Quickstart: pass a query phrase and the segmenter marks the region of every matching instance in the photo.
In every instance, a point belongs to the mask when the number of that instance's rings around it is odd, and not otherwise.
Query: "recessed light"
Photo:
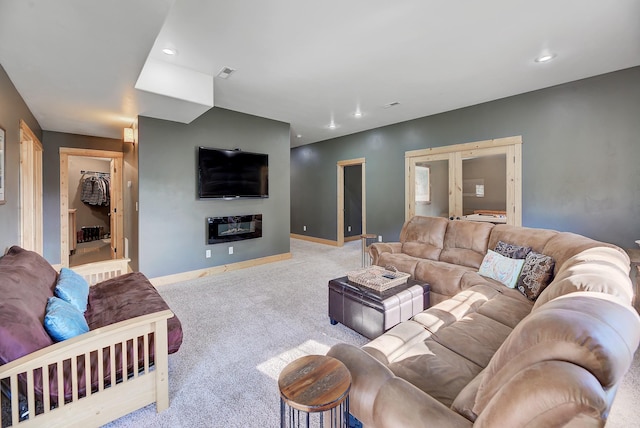
[[[540,63],[548,62],[555,58],[556,55],[554,54],[545,54],[540,56],[535,59],[535,62]]]
[[[359,109],[354,112],[354,117],[358,118],[362,117],[362,113]]]
[[[177,54],[177,50],[173,48],[167,48],[169,47],[162,49],[162,52],[167,55],[172,56],[176,55]]]
[[[329,125],[328,124],[328,128],[332,130],[337,128],[337,126],[334,121],[331,121]]]
[[[302,135],[301,134],[297,134],[296,137],[298,138],[302,138]]]

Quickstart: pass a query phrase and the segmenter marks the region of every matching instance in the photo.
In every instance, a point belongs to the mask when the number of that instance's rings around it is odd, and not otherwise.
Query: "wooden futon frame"
[[[11,421],[1,420],[2,426],[41,427],[99,426],[155,402],[158,413],[169,406],[168,383],[168,361],[167,320],[173,316],[170,309],[112,324],[55,344],[0,366],[0,379],[3,385],[3,400],[9,400]],[[126,273],[128,260],[122,259],[84,265],[72,269],[84,277],[91,285]],[[78,394],[78,361],[84,360],[84,368],[91,367],[91,354],[101,362],[108,351],[111,375],[116,373],[117,368],[131,367],[114,382],[105,376],[103,364],[97,364],[98,375],[91,386],[91,376],[84,376],[85,394]],[[64,400],[64,380],[62,367],[71,365],[72,395]],[[50,403],[50,384],[57,383],[58,396],[57,403]],[[126,349],[128,344],[138,343],[145,346],[129,346],[133,355],[132,361],[127,362],[127,352],[116,352],[116,346],[119,350]],[[57,379],[48,379],[51,366],[56,367]],[[149,343],[153,343],[153,354],[149,355]],[[35,382],[35,376],[42,376],[42,382]],[[41,392],[36,390],[36,383],[40,384]],[[143,350],[143,355],[138,355],[139,349]],[[122,360],[116,362],[116,355]]]

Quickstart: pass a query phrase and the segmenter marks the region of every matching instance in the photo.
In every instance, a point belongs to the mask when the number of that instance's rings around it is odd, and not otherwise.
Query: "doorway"
[[[60,203],[61,225],[61,266],[74,266],[93,262],[119,258],[124,254],[123,223],[122,173],[123,153],[97,150],[60,148]]]
[[[359,240],[362,234],[362,164],[344,166],[344,238],[345,242]]]
[[[365,158],[350,159],[337,162],[337,246],[343,246],[345,241],[360,239],[361,235],[366,233],[366,165]],[[348,208],[348,214],[345,205],[345,196],[355,193],[359,193],[360,198],[359,205],[359,209],[351,204]],[[354,219],[351,224],[345,222],[345,218],[352,219],[354,214],[360,218]],[[360,174],[360,180],[353,176],[359,172]],[[354,228],[360,232],[355,234]],[[356,188],[360,184],[359,192]],[[345,169],[347,169],[346,178],[345,175]]]

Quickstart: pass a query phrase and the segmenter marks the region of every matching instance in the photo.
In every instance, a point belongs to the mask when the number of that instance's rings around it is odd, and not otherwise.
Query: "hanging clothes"
[[[110,178],[108,174],[104,173],[93,173],[93,174],[82,179],[81,201],[89,205],[100,206],[108,206],[110,203]]]

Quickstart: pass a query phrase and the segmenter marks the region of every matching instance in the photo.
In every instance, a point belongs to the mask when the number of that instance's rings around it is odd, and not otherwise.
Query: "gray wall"
[[[42,140],[44,148],[43,159],[43,196],[44,256],[52,264],[60,263],[60,160],[59,151],[60,147],[90,149],[123,152],[123,140],[88,136],[50,131],[44,131]]]
[[[6,185],[5,192],[5,203],[0,205],[0,256],[11,246],[19,244],[20,221],[19,216],[19,166],[20,162],[19,147],[19,121],[23,119],[42,142],[42,129],[11,81],[1,64],[0,66],[0,127],[5,130],[5,181]]]
[[[188,125],[144,117],[139,117],[139,269],[150,277],[155,277],[190,271],[289,252],[290,200],[289,162],[290,146],[289,124],[218,108],[214,108]],[[228,149],[239,148],[243,150],[269,154],[269,199],[221,200],[198,200],[196,196],[196,163],[198,146],[203,146]],[[205,218],[212,216],[241,215],[263,213],[263,237],[226,244],[206,245]],[[205,258],[205,249],[210,249],[213,255],[210,259]],[[228,255],[228,248],[234,246],[234,255]]]
[[[624,70],[457,110],[292,149],[291,154],[291,228],[292,232],[336,240],[336,161],[361,157],[366,157],[367,219],[367,232],[381,234],[386,241],[397,240],[404,218],[404,151],[519,135],[523,137],[523,225],[575,232],[625,247],[635,247],[634,240],[640,237],[640,66]],[[307,224],[307,232],[302,232],[302,224]]]

